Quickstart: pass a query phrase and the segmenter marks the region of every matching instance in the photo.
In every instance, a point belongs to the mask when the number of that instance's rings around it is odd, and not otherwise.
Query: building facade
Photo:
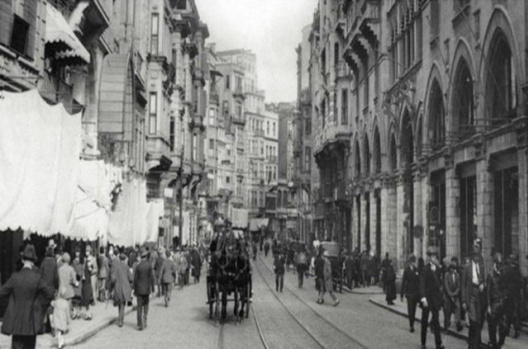
[[[319,5],[312,28],[312,76],[314,123],[313,151],[321,177],[320,194],[314,208],[324,217],[317,230],[353,249],[369,250],[378,255],[388,252],[402,266],[410,253],[423,256],[428,245],[438,245],[442,256],[468,256],[475,238],[482,238],[485,263],[491,263],[491,250],[523,256],[527,254],[528,203],[526,97],[524,86],[526,78],[526,43],[520,35],[526,26],[526,4],[522,2],[440,1],[322,1]],[[527,270],[526,259],[520,258],[522,269]]]

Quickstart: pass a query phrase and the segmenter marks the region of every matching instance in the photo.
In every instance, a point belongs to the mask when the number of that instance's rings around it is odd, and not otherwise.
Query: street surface
[[[237,324],[232,312],[232,303],[229,304],[228,319],[224,326],[209,319],[208,307],[205,303],[206,299],[205,276],[200,284],[191,284],[182,290],[174,289],[169,308],[165,308],[161,298],[151,298],[148,328],[142,331],[136,330],[136,312],[127,315],[122,329],[113,324],[76,348],[185,348],[376,348],[420,348],[419,324],[415,325],[417,332],[409,333],[407,319],[392,313],[369,302],[369,295],[352,294],[348,293],[337,294],[341,302],[338,307],[333,307],[328,294],[323,305],[315,304],[317,295],[313,278],[306,279],[304,288],[298,289],[296,273],[286,272],[284,289],[282,293],[275,293],[275,282],[271,267],[273,259],[258,257],[253,267],[253,302],[249,318]],[[465,341],[449,336],[443,335],[444,345],[450,349],[467,348]],[[428,334],[428,348],[434,348],[434,338]]]

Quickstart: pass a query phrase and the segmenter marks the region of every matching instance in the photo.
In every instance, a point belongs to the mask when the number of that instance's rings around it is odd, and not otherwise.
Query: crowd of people
[[[91,244],[85,244],[83,255],[79,247],[70,252],[62,251],[51,239],[46,249],[45,256],[37,267],[38,258],[34,244],[27,244],[21,249],[16,271],[0,290],[0,298],[9,298],[1,330],[3,334],[12,335],[12,348],[34,348],[36,344],[36,335],[46,332],[50,332],[57,337],[58,348],[63,348],[65,341],[64,335],[69,331],[72,320],[82,319],[86,321],[92,320],[91,307],[97,302],[112,302],[118,309],[117,326],[123,327],[125,307],[132,304],[132,298],[136,297],[137,307],[137,329],[142,330],[147,327],[148,309],[150,295],[164,297],[165,306],[168,307],[173,286],[177,285],[180,289],[189,284],[192,276],[194,284],[199,282],[205,249],[197,247],[185,247],[172,251],[161,248],[149,248],[145,246],[130,248],[119,248],[115,246],[99,247],[99,255],[94,255]]]
[[[489,338],[489,346],[494,349],[502,347],[512,327],[514,337],[519,336],[523,294],[523,281],[518,262],[518,256],[512,254],[505,260],[500,252],[493,252],[493,267],[486,272],[481,253],[481,241],[477,239],[473,247],[473,254],[460,265],[458,257],[454,257],[440,261],[437,248],[431,246],[427,251],[427,261],[411,256],[403,274],[400,295],[401,299],[406,296],[410,331],[414,333],[414,321],[417,307],[422,308],[421,327],[421,346],[425,349],[428,327],[434,333],[436,348],[444,348],[441,336],[440,312],[443,311],[444,319],[443,330],[447,331],[451,325],[451,320],[454,316],[456,331],[463,331],[464,323],[469,327],[468,348],[473,349],[480,348],[482,342],[481,333],[486,321]]]

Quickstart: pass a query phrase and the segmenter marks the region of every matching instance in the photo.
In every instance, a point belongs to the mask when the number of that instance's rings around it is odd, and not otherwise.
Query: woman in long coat
[[[43,326],[44,314],[41,302],[42,297],[50,299],[54,296],[54,292],[53,288],[47,285],[35,268],[34,264],[37,258],[34,245],[27,245],[22,254],[22,260],[23,266],[21,270],[13,274],[6,284],[0,288],[0,299],[9,296],[9,301],[2,325],[1,332],[6,335],[12,335],[12,349],[31,349],[36,347],[36,335],[41,332]]]
[[[117,259],[113,262],[110,287],[113,294],[114,305],[118,307],[118,326],[122,328],[124,319],[124,309],[127,303],[131,301],[132,297],[131,296],[132,291],[131,284],[133,280],[132,274],[126,262],[126,254],[121,253],[118,261]]]

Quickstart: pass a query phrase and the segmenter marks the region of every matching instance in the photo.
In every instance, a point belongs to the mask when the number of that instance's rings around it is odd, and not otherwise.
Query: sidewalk
[[[72,321],[71,327],[69,333],[65,335],[65,346],[72,346],[82,342],[91,337],[106,327],[114,323],[117,319],[117,307],[114,307],[111,300],[106,307],[106,303],[95,302],[97,304],[89,309],[93,315],[92,321],[86,321],[81,319]],[[57,348],[57,338],[55,338],[50,334],[45,334],[37,336],[37,348]],[[12,337],[0,334],[0,348],[7,349],[11,348],[11,338]],[[135,303],[134,306],[125,308],[125,316],[135,309]]]
[[[371,303],[407,318],[407,306],[405,302],[401,302],[399,298],[394,301],[396,305],[392,306],[387,305],[384,294],[372,296],[369,300]],[[521,333],[521,335],[516,339],[509,336],[506,338],[506,342],[503,348],[506,349],[523,349],[528,348],[528,337],[525,333]],[[468,329],[465,325],[461,332],[457,332],[455,329],[454,319],[452,319],[450,329],[448,330],[448,334],[459,338],[467,340],[468,336]],[[485,323],[482,332],[482,342],[486,345],[489,341],[487,323]],[[421,311],[418,307],[416,314],[416,319],[415,328],[419,333],[420,327]],[[443,322],[443,312],[440,312],[440,324],[443,329]]]

